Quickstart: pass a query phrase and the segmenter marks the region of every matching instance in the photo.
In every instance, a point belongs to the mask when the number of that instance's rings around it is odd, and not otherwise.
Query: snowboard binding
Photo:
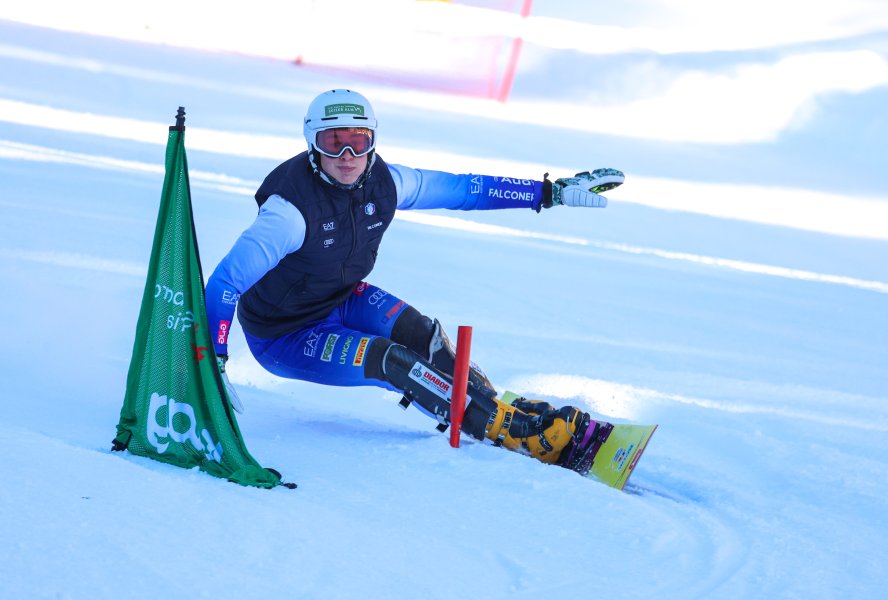
[[[583,413],[581,421],[574,436],[573,442],[567,446],[563,452],[558,464],[563,467],[577,472],[583,475],[587,475],[591,469],[595,458],[601,447],[606,441],[613,429],[613,424],[592,420],[588,413]]]

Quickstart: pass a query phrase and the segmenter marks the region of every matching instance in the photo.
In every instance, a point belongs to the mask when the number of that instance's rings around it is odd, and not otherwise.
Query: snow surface
[[[510,104],[411,92],[295,67],[283,61],[113,40],[0,21],[0,279],[3,481],[0,503],[0,598],[292,597],[297,598],[882,598],[888,575],[888,247],[885,80],[873,79],[888,55],[885,31],[750,51],[663,55],[642,52],[595,56],[530,46]],[[474,326],[473,356],[499,387],[578,406],[615,421],[661,425],[624,493],[520,456],[466,440],[455,451],[418,411],[400,411],[396,395],[374,388],[340,389],[277,379],[257,367],[236,328],[229,371],[247,408],[238,421],[252,455],[299,485],[296,491],[254,489],[110,450],[123,396],[161,187],[166,131],[179,105],[184,105],[195,217],[204,269],[208,274],[256,213],[251,193],[272,166],[302,149],[300,114],[317,92],[346,84],[373,98],[382,126],[379,151],[387,160],[413,166],[534,178],[605,166],[622,168],[629,178],[605,210],[403,214],[389,231],[372,281],[442,320],[453,334],[461,323]],[[583,117],[583,105],[626,105],[639,116],[669,81],[742,81],[748,65],[786,77],[787,59],[820,51],[878,67],[840,85],[807,87],[753,131],[713,130],[714,142],[688,129],[687,141],[638,131],[625,138]],[[732,117],[717,101],[701,115],[704,129]],[[564,86],[575,103],[550,104]]]

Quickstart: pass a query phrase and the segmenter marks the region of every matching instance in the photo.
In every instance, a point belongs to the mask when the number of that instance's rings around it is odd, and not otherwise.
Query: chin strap
[[[369,175],[376,159],[376,155],[375,150],[370,153],[367,166],[361,176],[352,184],[348,185],[340,183],[327,173],[320,167],[319,152],[313,149],[309,151],[309,160],[314,172],[318,174],[323,181],[337,188],[349,191],[362,187]]]

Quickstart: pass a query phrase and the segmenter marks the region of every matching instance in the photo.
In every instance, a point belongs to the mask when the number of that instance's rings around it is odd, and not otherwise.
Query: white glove
[[[570,178],[560,178],[552,182],[552,191],[551,204],[543,202],[542,206],[546,208],[559,205],[589,207],[607,207],[607,199],[599,194],[623,184],[625,178],[624,174],[619,170],[608,168],[603,168],[588,172],[581,172]]]
[[[222,378],[225,385],[229,402],[234,410],[239,414],[243,414],[244,411],[244,407],[234,386],[230,382],[226,372],[225,366],[228,359],[228,355],[217,356],[217,364]]]

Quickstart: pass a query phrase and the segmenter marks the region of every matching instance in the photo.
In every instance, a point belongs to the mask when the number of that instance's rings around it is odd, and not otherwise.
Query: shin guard
[[[443,431],[451,422],[450,402],[452,391],[452,376],[438,369],[416,353],[399,344],[392,344],[387,350],[382,362],[384,378],[404,394],[403,407],[415,402],[424,410],[432,415],[439,422],[439,430]],[[482,390],[470,388],[467,392],[467,403],[462,430],[479,440],[484,438],[485,426],[491,414],[495,412],[496,402],[489,396],[484,395]]]

